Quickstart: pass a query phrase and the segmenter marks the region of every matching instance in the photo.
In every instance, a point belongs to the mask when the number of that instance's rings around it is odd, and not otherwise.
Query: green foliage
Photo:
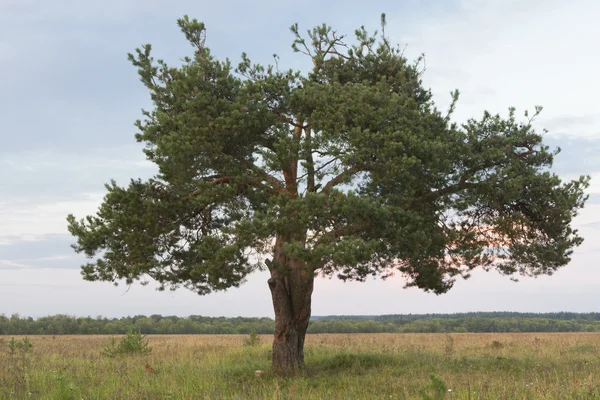
[[[27,337],[17,340],[13,337],[7,342],[9,356],[8,359],[8,363],[6,364],[7,370],[11,377],[13,385],[12,387],[15,398],[25,398],[28,391],[29,384],[28,377],[28,372],[30,368],[30,357],[29,355],[33,346],[29,338]]]
[[[490,346],[492,349],[499,350],[503,348],[504,348],[504,344],[501,341],[495,340],[490,343]]]
[[[600,349],[598,347],[591,344],[579,344],[569,348],[569,351],[574,353],[587,354],[594,354],[598,353]]]
[[[159,173],[149,181],[133,180],[124,188],[111,181],[97,214],[80,220],[69,214],[68,229],[77,239],[74,249],[93,260],[81,269],[85,280],[129,283],[150,278],[157,281],[162,289],[184,286],[200,294],[239,286],[248,274],[268,264],[253,261],[248,255],[273,251],[272,238],[277,237],[285,260],[292,260],[310,272],[363,282],[370,275],[387,276],[396,269],[406,277],[410,285],[440,294],[450,289],[457,277],[467,277],[473,268],[496,269],[505,275],[548,275],[569,262],[574,248],[583,242],[570,223],[585,203],[589,177],[564,182],[549,170],[558,151],[547,148],[531,123],[542,107],[521,121],[511,108],[505,118],[488,112],[459,126],[450,120],[459,98],[456,90],[449,113],[445,116],[435,107],[430,90],[422,86],[422,58],[410,63],[385,34],[385,17],[379,34],[359,28],[351,41],[325,25],[311,29],[306,39],[297,24],[292,27],[293,49],[312,59],[312,71],[280,71],[277,65],[257,65],[244,53],[238,66],[216,59],[206,45],[206,25],[186,16],[177,23],[194,50],[179,68],[153,58],[148,44],[128,56],[150,94],[154,106],[136,123],[147,158],[158,166]],[[286,265],[268,265],[284,274]]]
[[[428,388],[421,390],[421,395],[423,400],[440,400],[445,398],[448,393],[448,388],[447,390],[446,384],[441,377],[435,374],[431,374],[430,379],[431,381]],[[433,395],[428,394],[433,391]]]
[[[76,400],[79,398],[76,394],[77,389],[74,384],[69,382],[67,377],[62,374],[56,374],[51,376],[52,386],[52,399],[69,400]]]
[[[248,347],[256,346],[260,344],[260,336],[255,332],[251,332],[249,336],[248,337],[244,339],[244,346],[250,346]]]
[[[445,348],[444,348],[446,356],[451,356],[454,352],[454,338],[450,335],[446,335]]]
[[[109,343],[103,351],[103,354],[109,357],[138,354],[147,355],[151,351],[148,340],[145,336],[140,333],[129,332],[125,336],[118,339],[114,337],[109,337]]]
[[[33,345],[28,337],[22,338],[24,339],[16,340],[13,336],[7,344],[9,349],[9,351],[11,356],[14,356],[18,354],[24,354],[29,353]]]

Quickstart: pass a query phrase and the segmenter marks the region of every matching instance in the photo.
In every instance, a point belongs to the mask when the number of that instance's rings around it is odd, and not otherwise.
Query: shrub
[[[148,340],[144,334],[143,336],[140,332],[134,333],[130,331],[123,337],[119,339],[115,337],[110,337],[108,346],[103,350],[103,354],[110,357],[114,357],[118,355],[147,354],[151,351]]]
[[[447,356],[451,356],[454,352],[454,340],[452,336],[450,335],[446,335],[445,348],[445,355]]]
[[[23,339],[19,340],[15,340],[14,337],[8,342],[9,351],[11,356],[13,356],[18,353],[28,353],[32,347],[31,341],[27,336]]]
[[[448,390],[446,384],[443,379],[439,376],[435,374],[430,374],[430,383],[427,388],[423,388],[420,392],[421,396],[423,400],[440,400],[444,399],[451,390]]]
[[[504,346],[504,344],[502,342],[495,340],[490,343],[491,348],[498,350],[503,348]]]
[[[30,359],[29,354],[33,345],[28,337],[16,341],[14,337],[7,343],[9,351],[9,361],[7,367],[9,374],[12,378],[13,386],[13,393],[16,398],[25,398],[28,391],[28,387],[29,383],[27,379],[27,372],[30,367]]]
[[[250,333],[250,335],[246,338],[244,339],[244,343],[243,341],[244,346],[255,346],[259,344],[260,344],[260,336],[254,331]]]

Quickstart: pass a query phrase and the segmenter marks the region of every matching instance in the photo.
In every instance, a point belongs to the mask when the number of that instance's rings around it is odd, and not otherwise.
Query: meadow
[[[299,375],[290,377],[279,376],[270,370],[269,352],[271,335],[260,336],[258,343],[250,344],[247,335],[155,335],[147,337],[151,351],[147,354],[109,357],[102,352],[110,343],[110,336],[30,336],[31,349],[9,347],[11,337],[0,337],[0,399],[312,399],[600,399],[600,333],[498,333],[482,334],[461,333],[457,334],[314,334],[307,337],[306,354],[307,370]],[[20,344],[24,337],[14,337]]]

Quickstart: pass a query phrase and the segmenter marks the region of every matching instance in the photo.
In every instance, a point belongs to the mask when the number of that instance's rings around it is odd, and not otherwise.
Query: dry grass
[[[269,352],[271,336],[262,336],[259,346],[243,346],[245,336],[235,335],[201,336],[192,335],[149,336],[152,351],[149,355],[109,358],[101,354],[108,341],[107,336],[30,336],[33,347],[29,354],[9,356],[6,337],[0,345],[0,399],[20,398],[43,399],[227,399],[276,398],[288,399],[407,398],[422,398],[421,391],[430,385],[430,374],[435,373],[445,380],[448,390],[445,397],[456,399],[600,399],[600,334],[342,334],[308,335],[306,352],[308,368],[304,374],[290,378],[277,377],[270,369]],[[265,371],[256,377],[255,370]]]

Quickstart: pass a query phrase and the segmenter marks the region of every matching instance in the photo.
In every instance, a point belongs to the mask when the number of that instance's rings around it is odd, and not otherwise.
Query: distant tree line
[[[561,320],[593,320],[600,321],[600,312],[585,313],[569,312],[526,313],[506,311],[500,311],[498,312],[473,312],[459,313],[437,314],[399,314],[377,315],[344,315],[322,316],[312,316],[313,320],[323,319],[332,320],[347,319],[354,320],[358,319],[377,320],[406,320],[411,321],[425,319],[451,319],[479,317],[484,318],[541,318]]]
[[[483,312],[479,313],[437,314],[386,315],[376,316],[341,316],[313,317],[308,330],[309,333],[422,333],[475,332],[600,332],[600,313],[549,313],[543,314],[504,312],[492,313]],[[0,314],[0,335],[73,334],[124,334],[131,331],[140,332],[144,334],[248,334],[253,332],[261,334],[272,334],[274,330],[274,321],[270,318],[245,318],[207,317],[194,315],[187,317],[153,315],[116,318],[94,317],[76,317],[65,315],[57,315],[38,318],[24,317],[15,314],[9,317]]]

